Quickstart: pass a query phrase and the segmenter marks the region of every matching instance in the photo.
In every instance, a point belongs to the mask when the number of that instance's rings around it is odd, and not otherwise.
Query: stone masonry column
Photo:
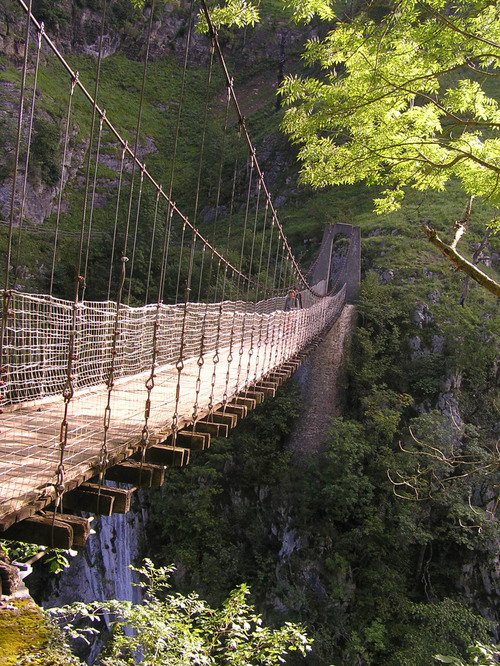
[[[302,458],[319,452],[333,417],[341,415],[344,402],[343,386],[344,382],[345,363],[355,325],[355,306],[346,304],[339,318],[327,334],[324,340],[295,373],[294,379],[301,387],[302,398],[301,413],[290,439],[290,449],[295,456]]]

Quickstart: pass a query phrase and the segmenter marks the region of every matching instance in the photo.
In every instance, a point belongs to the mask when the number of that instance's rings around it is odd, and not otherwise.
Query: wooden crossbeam
[[[206,417],[208,420],[216,423],[225,424],[231,429],[235,427],[237,423],[238,419],[237,415],[229,412],[225,413],[222,411],[215,411],[210,415]]]
[[[290,376],[290,373],[286,372],[280,372],[282,373],[274,372],[270,372],[265,376],[264,380],[266,381],[270,381],[278,384],[279,385],[283,384]]]
[[[130,509],[132,495],[137,488],[133,487],[126,489],[117,488],[96,484],[87,483],[82,486],[85,490],[95,493],[98,493],[100,487],[100,494],[110,496],[114,499],[113,506],[113,513],[126,514]]]
[[[172,445],[167,440],[167,443],[159,444],[155,444],[147,448],[144,455],[144,462],[148,464],[157,465],[166,467],[181,466],[187,465],[189,461],[190,449]],[[140,461],[142,454],[139,452],[133,455],[133,459]]]
[[[34,515],[14,524],[2,533],[3,539],[34,543],[40,545],[65,549],[70,549],[73,545],[73,529],[69,524],[56,519],[53,524],[46,517],[38,515]]]
[[[280,368],[270,371],[267,376],[277,377],[278,378],[282,378],[283,381],[285,381],[290,377],[292,373],[290,369],[288,369],[280,367]]]
[[[73,526],[69,520],[62,521],[59,513],[53,521],[52,515],[35,515],[27,518],[20,522],[14,524],[2,533],[3,539],[27,542],[50,547],[66,549],[70,549],[74,544],[74,535]]]
[[[264,382],[258,382],[252,386],[254,387],[254,388],[265,395],[268,396],[274,397],[276,392],[276,385],[271,385],[270,383]]]
[[[246,405],[242,405],[230,403],[228,403],[221,408],[222,412],[225,413],[236,414],[240,418],[245,418],[248,413],[248,409]]]
[[[54,499],[54,496],[48,498],[38,499],[29,499],[26,504],[25,504],[17,510],[4,516],[0,521],[0,535],[3,535],[4,531],[12,525],[24,520],[34,515],[41,510]]]
[[[63,496],[63,506],[70,509],[86,511],[99,515],[110,515],[114,513],[126,514],[130,509],[131,499],[132,493],[137,489],[134,487],[127,489],[116,488],[95,483],[85,483]],[[105,510],[109,506],[110,512],[106,514]]]
[[[259,388],[259,390],[269,389],[269,388],[274,390],[275,392],[279,385],[279,383],[278,382],[266,379],[262,379],[255,383],[254,386]]]
[[[193,450],[203,450],[210,447],[210,434],[202,432],[191,432],[182,430],[177,433],[177,445]]]
[[[223,423],[219,423],[211,422],[205,419],[199,419],[195,424],[190,426],[185,429],[191,432],[196,432],[207,433],[213,436],[220,437],[228,437],[228,425]]]
[[[251,389],[249,390],[245,390],[243,393],[243,397],[250,398],[252,398],[258,404],[260,404],[264,402],[265,395],[263,391],[259,391]]]
[[[56,513],[54,518],[70,526],[73,531],[73,546],[84,546],[90,534],[91,530],[90,526],[92,518],[85,518],[68,514],[62,514]],[[54,512],[44,511],[44,517],[52,523],[54,516]]]
[[[288,371],[292,374],[300,367],[301,363],[301,362],[296,361],[290,362],[292,361],[285,362],[280,368]]]
[[[89,512],[97,515],[108,516],[112,515],[114,504],[114,497],[103,493],[99,493],[89,492],[80,486],[76,489],[68,493],[65,493],[62,501],[64,510],[75,510]]]
[[[246,396],[241,396],[237,395],[229,404],[242,405],[246,406],[248,411],[255,409],[257,403],[256,399]]]
[[[133,460],[127,460],[109,468],[106,472],[106,479],[139,487],[159,487],[164,483],[165,467],[160,465],[151,464]]]

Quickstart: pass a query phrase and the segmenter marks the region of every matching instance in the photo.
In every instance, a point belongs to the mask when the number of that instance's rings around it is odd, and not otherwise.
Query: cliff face
[[[79,549],[76,556],[70,559],[70,566],[57,575],[49,574],[42,561],[26,580],[31,595],[39,605],[45,608],[60,607],[77,601],[86,602],[110,600],[126,600],[138,603],[141,598],[140,588],[136,586],[137,579],[130,567],[140,564],[146,536],[147,506],[144,495],[139,491],[133,495],[131,511],[124,515],[115,514],[110,517],[103,518],[95,517],[92,523],[93,531],[84,548]],[[109,626],[105,616],[99,628],[99,635],[94,638],[89,645],[78,644],[73,647],[80,657],[93,664],[106,639]]]
[[[77,551],[77,556],[70,558],[70,567],[55,576],[51,575],[47,582],[42,562],[27,580],[31,593],[37,602],[47,608],[71,603],[75,601],[88,602],[98,600],[113,599],[138,601],[140,597],[139,589],[134,585],[135,577],[129,566],[140,564],[145,537],[145,526],[147,519],[147,508],[146,495],[138,490],[133,496],[131,510],[126,514],[114,514],[106,518],[95,517],[92,523],[92,532],[85,546]]]
[[[73,116],[65,163],[61,166],[67,99],[66,87],[39,86],[34,105],[34,131],[28,136],[31,96],[31,77],[33,73],[36,36],[32,30],[20,155],[16,169],[17,185],[14,198],[15,210],[19,210],[23,200],[23,214],[28,225],[41,225],[57,208],[62,171],[62,211],[71,211],[75,197],[72,188],[81,189],[82,172],[77,173],[85,161],[90,138],[80,129],[84,119]],[[148,9],[138,13],[129,0],[110,3],[102,26],[100,2],[89,0],[82,2],[34,0],[33,13],[61,54],[73,62],[75,57],[84,58],[79,64],[85,72],[81,79],[93,94],[92,72],[97,58],[102,30],[102,55],[105,61],[113,56],[122,57],[140,67],[144,61],[151,14]],[[276,88],[285,71],[296,69],[301,43],[317,32],[313,29],[292,29],[280,18],[267,20],[258,28],[237,31],[221,37],[222,45],[235,79],[235,86],[245,114],[251,114],[270,102],[274,105]],[[18,2],[0,0],[0,49],[4,58],[0,67],[0,219],[9,220],[19,108],[21,71],[23,66],[26,17]],[[150,64],[168,60],[180,81],[188,32],[189,36],[188,66],[195,69],[208,67],[210,52],[207,37],[190,28],[195,23],[182,3],[167,3],[158,5],[153,16],[148,60]],[[270,136],[268,132],[259,145],[258,154],[271,188],[285,171],[295,170],[293,156],[282,137]],[[141,82],[116,80],[112,83],[106,79],[107,93],[102,93],[102,80],[98,101],[107,111],[111,122],[116,123],[113,111],[108,110],[109,96],[117,96],[124,86],[128,95],[133,87],[137,98]],[[140,158],[151,153],[169,154],[168,136],[161,143],[143,121]],[[177,114],[176,106],[179,93],[177,89],[174,100],[151,93],[146,103],[163,111]],[[98,186],[102,189],[116,187],[120,163],[109,163],[106,151],[102,151],[101,164],[117,174]],[[50,80],[50,53],[42,39],[40,70]],[[119,132],[134,131],[136,118],[128,118],[129,127],[116,126]],[[176,159],[183,167],[193,157],[179,151]],[[32,142],[27,175],[24,162],[28,141]],[[94,200],[95,207],[102,207],[107,200],[105,195]],[[154,173],[160,182],[167,182],[169,170],[166,175]],[[159,77],[170,76],[166,68]],[[281,206],[286,199],[281,196],[277,201]],[[127,97],[125,104],[132,104],[132,97]],[[178,203],[183,196],[176,193]],[[1,76],[1,69],[10,74]]]

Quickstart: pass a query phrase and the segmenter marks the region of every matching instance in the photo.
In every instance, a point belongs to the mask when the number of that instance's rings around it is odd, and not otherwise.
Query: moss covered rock
[[[35,666],[65,666],[71,664],[81,664],[79,660],[72,656],[69,650],[61,641],[58,630],[48,621],[40,608],[27,595],[22,593],[10,598],[4,597],[4,601],[0,602],[0,666],[18,666],[28,664]]]

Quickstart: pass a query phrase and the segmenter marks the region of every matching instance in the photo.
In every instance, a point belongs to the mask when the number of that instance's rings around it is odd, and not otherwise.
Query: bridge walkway
[[[106,383],[77,390],[68,402],[66,416],[61,395],[4,407],[0,419],[0,529],[4,530],[57,499],[58,485],[62,480],[66,493],[130,456],[145,445],[144,434],[147,425],[147,444],[164,441],[170,436],[171,447],[177,447],[170,434],[189,427],[202,431],[204,418],[220,411],[245,411],[230,409],[230,402],[238,396],[251,396],[254,392],[273,393],[277,383],[275,372],[297,367],[286,362],[300,354],[343,309],[345,289],[335,297],[325,299],[309,310],[320,310],[324,313],[311,333],[303,324],[312,317],[307,310],[292,312],[279,311],[267,318],[268,323],[274,320],[275,332],[266,331],[267,344],[257,344],[257,337],[241,346],[225,346],[205,355],[184,359],[182,364],[170,363],[155,369],[154,385],[149,393],[150,404],[146,420],[147,383],[150,371],[116,379],[111,392]],[[330,300],[330,319],[325,320],[325,307]],[[67,433],[63,442],[62,435],[63,418],[67,423]],[[233,426],[238,418],[234,414],[228,422]]]

